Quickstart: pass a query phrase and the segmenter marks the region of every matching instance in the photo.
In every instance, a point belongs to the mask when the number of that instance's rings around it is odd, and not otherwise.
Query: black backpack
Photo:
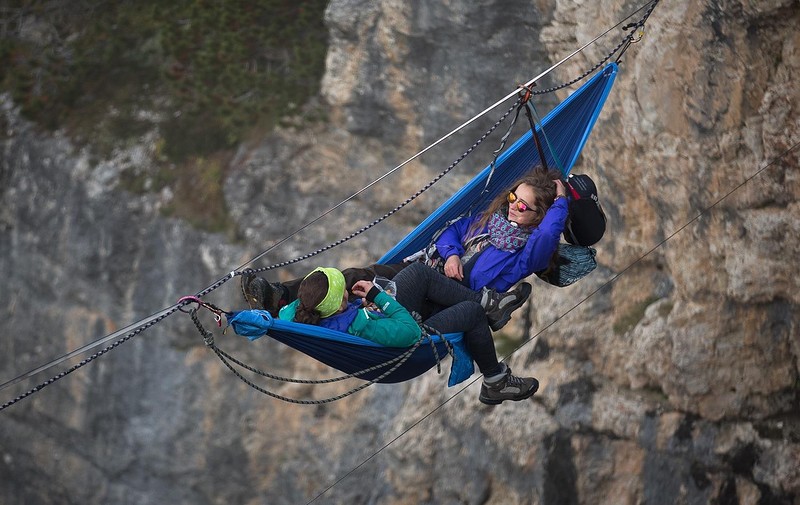
[[[606,229],[606,217],[598,198],[596,185],[588,175],[582,174],[570,174],[567,180],[568,190],[570,194],[569,211],[569,217],[564,232],[564,238],[570,244],[582,246],[590,246],[596,244],[602,237]]]

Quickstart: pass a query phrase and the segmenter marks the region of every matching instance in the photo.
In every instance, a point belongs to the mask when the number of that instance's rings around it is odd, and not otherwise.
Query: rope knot
[[[520,105],[526,104],[534,94],[532,88],[536,86],[535,81],[529,86],[522,84],[518,84],[518,88],[520,89],[518,93],[518,97],[520,98]]]
[[[197,303],[199,307],[205,308],[214,314],[214,318],[218,327],[222,327],[222,315],[228,316],[230,313],[219,308],[209,302],[205,302],[196,296],[184,296],[178,300],[179,310],[183,312],[187,312],[182,307],[190,303]],[[196,312],[198,308],[194,308],[194,312]]]

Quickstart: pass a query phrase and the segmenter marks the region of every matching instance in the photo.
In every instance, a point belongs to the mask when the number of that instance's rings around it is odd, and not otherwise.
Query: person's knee
[[[426,270],[430,270],[430,268],[425,265],[421,263],[415,263],[410,265],[404,269],[398,274],[396,278],[406,280],[404,279],[415,280],[411,282],[416,282],[423,278],[427,274]]]
[[[421,273],[423,274],[428,272],[425,272],[431,268],[422,263],[418,262],[413,264],[412,264],[405,268],[404,271],[408,271],[417,274]]]
[[[476,313],[485,318],[485,310],[480,302],[468,300],[468,301],[461,302],[467,307],[469,311]]]
[[[480,303],[475,301],[461,301],[457,305],[460,315],[464,322],[475,328],[483,326],[488,326],[488,320],[484,309]]]

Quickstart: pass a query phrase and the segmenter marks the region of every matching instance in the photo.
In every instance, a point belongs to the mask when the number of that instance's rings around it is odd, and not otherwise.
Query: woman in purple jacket
[[[475,290],[480,290],[485,287],[505,292],[518,282],[532,274],[547,269],[557,249],[568,215],[568,203],[565,187],[560,178],[560,172],[536,170],[517,181],[509,191],[502,193],[495,198],[484,212],[475,216],[461,218],[445,230],[435,242],[443,273]]]

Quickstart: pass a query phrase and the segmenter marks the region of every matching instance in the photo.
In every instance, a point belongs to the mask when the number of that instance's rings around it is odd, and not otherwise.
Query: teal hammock
[[[252,340],[266,335],[334,368],[365,380],[387,383],[397,383],[417,377],[438,364],[441,358],[451,353],[453,357],[448,384],[452,386],[466,380],[474,371],[473,363],[463,344],[462,334],[433,335],[414,348],[389,348],[355,336],[320,327],[274,319],[265,311],[249,310],[234,313],[228,320],[236,333]],[[427,247],[435,233],[451,221],[469,213],[481,212],[497,194],[507,189],[530,168],[542,164],[532,131],[527,131],[498,157],[494,167],[489,165],[450,198],[379,260],[383,264],[397,263]],[[559,168],[566,178],[575,163],[599,115],[616,77],[617,65],[612,62],[551,111],[536,125],[538,137],[547,139],[544,165]]]

